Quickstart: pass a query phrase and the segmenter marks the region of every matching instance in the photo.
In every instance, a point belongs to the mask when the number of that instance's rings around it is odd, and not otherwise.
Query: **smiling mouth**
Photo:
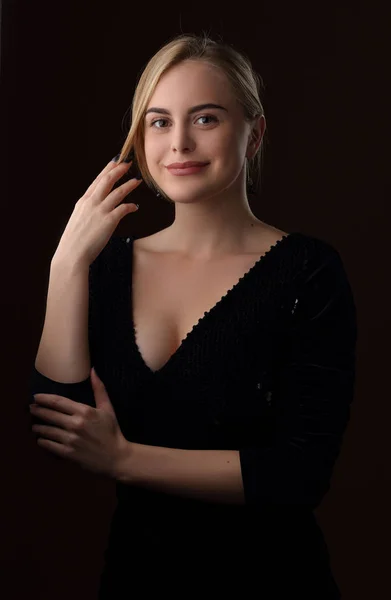
[[[187,167],[167,167],[167,168],[170,173],[171,174],[175,176],[188,175],[196,174],[200,172],[207,167],[209,163],[206,164]]]
[[[198,167],[205,166],[210,163],[206,162],[199,162],[187,161],[189,162],[181,163],[173,163],[167,166],[168,169],[175,168],[175,169],[184,168]]]

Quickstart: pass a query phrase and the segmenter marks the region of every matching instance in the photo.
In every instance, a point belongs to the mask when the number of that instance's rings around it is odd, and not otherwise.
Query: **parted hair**
[[[149,172],[146,162],[144,150],[144,118],[149,102],[160,79],[169,69],[184,61],[204,61],[222,70],[228,79],[235,95],[243,110],[244,119],[249,123],[255,118],[265,114],[261,100],[262,79],[254,70],[250,60],[245,53],[237,50],[225,42],[214,40],[205,33],[200,35],[192,34],[181,34],[176,36],[158,50],[147,63],[138,80],[132,102],[130,129],[123,145],[117,162],[118,164],[128,157],[134,160],[147,186],[155,192],[159,192],[162,197],[170,201],[163,191],[155,182]],[[263,155],[264,135],[255,157],[246,160],[246,181],[249,193],[256,193],[259,187]]]

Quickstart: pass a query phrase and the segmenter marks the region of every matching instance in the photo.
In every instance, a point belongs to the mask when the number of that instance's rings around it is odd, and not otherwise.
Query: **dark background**
[[[333,477],[332,488],[316,512],[331,553],[333,571],[344,600],[382,600],[390,597],[390,445],[389,338],[390,186],[388,181],[390,149],[390,21],[387,2],[259,2],[255,5],[239,3],[217,5],[122,2],[101,4],[91,1],[56,2],[5,0],[1,3],[0,141],[2,164],[0,186],[2,340],[0,546],[0,595],[8,600],[29,597],[42,600],[95,599],[115,496],[115,482],[84,471],[68,461],[59,461],[36,445],[27,406],[28,384],[43,327],[50,261],[76,202],[104,166],[120,150],[128,132],[130,108],[136,80],[151,56],[175,34],[208,32],[248,53],[265,86],[263,98],[267,128],[261,192],[250,199],[255,216],[285,231],[299,231],[329,241],[341,254],[355,297],[358,315],[357,380],[351,419]],[[141,184],[130,199],[141,204],[138,212],[124,217],[114,235],[146,236],[171,224],[175,208]]]

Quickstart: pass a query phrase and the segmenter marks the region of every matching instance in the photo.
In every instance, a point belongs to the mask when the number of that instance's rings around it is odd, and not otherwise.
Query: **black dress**
[[[352,292],[338,251],[325,241],[298,232],[284,235],[195,325],[161,369],[152,372],[141,356],[132,317],[132,254],[134,237],[112,237],[90,268],[89,338],[91,362],[105,385],[125,437],[131,441],[149,445],[188,449],[234,449],[239,451],[245,498],[245,505],[216,504],[116,483],[117,505],[112,519],[98,599],[147,598],[159,592],[175,598],[222,597],[256,598],[269,600],[295,598],[316,600],[341,598],[331,570],[328,549],[314,512],[329,489],[332,473],[349,419],[355,384],[356,309]],[[61,384],[45,377],[33,368],[30,393],[54,393],[95,406],[90,379],[74,384]]]

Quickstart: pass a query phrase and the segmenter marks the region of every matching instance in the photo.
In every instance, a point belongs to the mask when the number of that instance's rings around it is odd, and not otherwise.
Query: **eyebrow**
[[[196,112],[200,110],[213,108],[216,109],[220,109],[228,112],[228,110],[222,106],[215,104],[211,103],[207,103],[205,104],[201,104],[193,107],[189,109],[188,114],[191,114]],[[151,107],[146,111],[145,116],[149,113],[153,112],[161,114],[164,114],[171,115],[170,111],[166,109],[162,108],[155,107]]]

